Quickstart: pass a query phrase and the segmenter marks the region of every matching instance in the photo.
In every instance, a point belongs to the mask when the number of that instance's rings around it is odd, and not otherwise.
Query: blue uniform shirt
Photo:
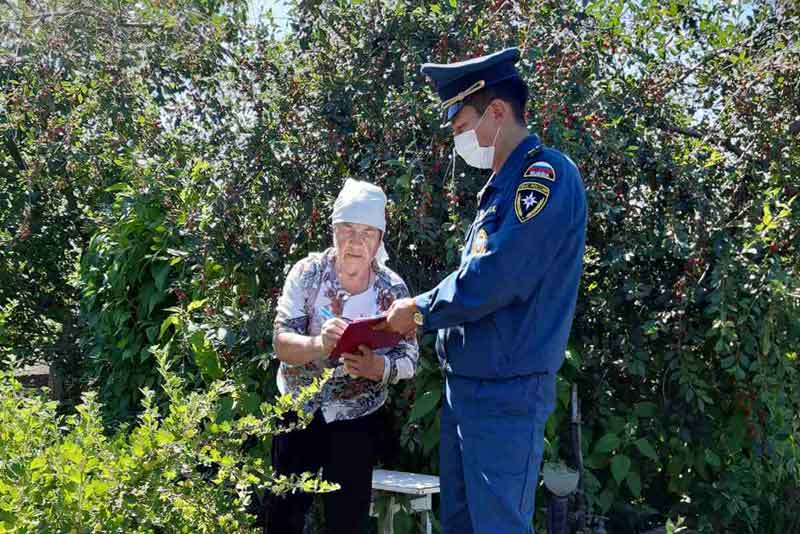
[[[480,195],[477,216],[468,231],[459,269],[445,278],[433,289],[416,297],[416,305],[423,316],[425,331],[438,330],[436,348],[445,371],[450,374],[481,379],[500,379],[539,373],[555,373],[562,364],[574,313],[582,266],[587,216],[585,193],[579,171],[573,162],[559,151],[542,146],[537,136],[531,135],[522,141],[510,155],[499,172],[492,177]]]

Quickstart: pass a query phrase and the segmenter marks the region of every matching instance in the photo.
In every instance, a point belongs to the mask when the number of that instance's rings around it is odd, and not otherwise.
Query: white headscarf
[[[332,218],[333,224],[342,223],[351,223],[368,225],[379,229],[385,235],[386,224],[385,215],[386,196],[380,187],[369,183],[348,178],[334,203]],[[384,246],[382,238],[375,258],[379,265],[384,266],[389,258]]]

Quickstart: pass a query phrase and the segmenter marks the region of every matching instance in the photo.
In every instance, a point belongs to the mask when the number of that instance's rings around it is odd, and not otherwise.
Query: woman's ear
[[[383,234],[382,232],[380,237],[377,241],[377,243],[374,247],[374,248],[371,252],[372,257],[374,258],[376,257],[381,245],[383,242]]]

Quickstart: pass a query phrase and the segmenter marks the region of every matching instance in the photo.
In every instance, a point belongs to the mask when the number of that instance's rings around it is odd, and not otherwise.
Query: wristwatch
[[[413,315],[413,320],[415,324],[419,327],[422,327],[424,323],[424,318],[423,314],[419,311],[415,311]]]

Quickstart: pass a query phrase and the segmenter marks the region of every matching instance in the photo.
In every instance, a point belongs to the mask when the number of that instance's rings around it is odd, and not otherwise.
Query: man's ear
[[[511,112],[509,104],[501,99],[497,98],[490,102],[489,107],[489,111],[497,122],[502,122]]]

